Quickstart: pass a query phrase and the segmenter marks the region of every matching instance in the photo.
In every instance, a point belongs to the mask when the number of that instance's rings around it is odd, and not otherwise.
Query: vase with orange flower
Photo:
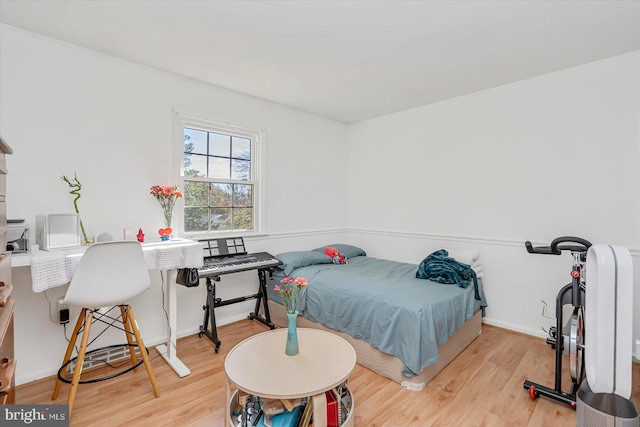
[[[179,187],[175,185],[173,186],[166,186],[164,187],[155,185],[150,188],[150,193],[160,204],[162,208],[164,217],[164,228],[159,229],[159,233],[161,237],[161,240],[169,240],[172,232],[171,226],[173,210],[177,198],[182,198],[183,194],[179,191]]]

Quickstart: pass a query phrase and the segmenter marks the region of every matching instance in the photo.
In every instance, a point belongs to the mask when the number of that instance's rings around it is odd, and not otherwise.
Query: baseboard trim
[[[483,318],[483,323],[489,325],[499,327],[508,330],[532,336],[546,339],[548,336],[548,334],[541,330],[540,331],[532,329],[527,328],[523,328],[520,326],[490,318]]]

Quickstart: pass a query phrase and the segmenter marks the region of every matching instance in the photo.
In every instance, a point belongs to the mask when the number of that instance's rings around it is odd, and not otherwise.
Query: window
[[[186,235],[193,234],[254,233],[258,231],[258,143],[261,133],[235,127],[182,120],[183,156],[182,170],[184,199],[183,230]]]

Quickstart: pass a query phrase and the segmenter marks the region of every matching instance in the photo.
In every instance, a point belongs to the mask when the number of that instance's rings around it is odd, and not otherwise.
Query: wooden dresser
[[[14,338],[13,315],[14,301],[11,297],[12,291],[11,252],[6,251],[7,243],[6,186],[7,173],[6,160],[6,154],[12,154],[12,150],[0,136],[0,404],[15,404],[15,369],[16,361],[14,355]]]

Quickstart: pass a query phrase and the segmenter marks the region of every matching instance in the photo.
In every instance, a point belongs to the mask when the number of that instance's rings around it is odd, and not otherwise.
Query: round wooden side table
[[[228,354],[225,360],[226,386],[227,402],[226,407],[225,426],[229,425],[230,417],[231,385],[248,394],[273,399],[292,399],[312,396],[314,427],[326,427],[327,421],[325,392],[345,382],[354,370],[356,362],[356,352],[346,340],[329,332],[306,328],[298,328],[299,355],[291,356],[285,354],[287,329],[277,329],[258,334],[248,338],[236,345]],[[343,426],[353,425],[354,404],[351,409]]]

